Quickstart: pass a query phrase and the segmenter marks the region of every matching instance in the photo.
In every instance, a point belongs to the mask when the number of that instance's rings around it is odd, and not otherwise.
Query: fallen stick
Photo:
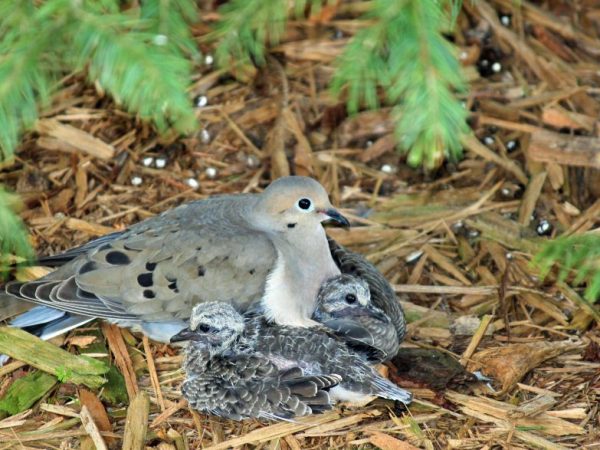
[[[62,382],[70,382],[76,384],[83,384],[93,389],[100,388],[106,381],[102,375],[108,371],[108,366],[102,362],[88,357],[74,355],[48,342],[43,341],[37,337],[17,328],[7,327],[0,327],[0,352],[8,355],[17,360],[22,361],[30,365],[55,376]]]

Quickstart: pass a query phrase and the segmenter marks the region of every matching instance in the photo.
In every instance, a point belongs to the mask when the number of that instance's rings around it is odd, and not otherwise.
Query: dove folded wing
[[[336,375],[305,376],[300,368],[295,368],[281,371],[260,354],[227,354],[222,356],[212,358],[205,366],[197,364],[198,360],[194,358],[187,358],[191,362],[186,365],[186,379],[182,386],[182,393],[194,409],[223,417],[237,420],[253,418],[286,419],[331,409],[332,404],[327,391],[338,384],[341,378]]]
[[[177,221],[172,217],[167,224],[162,223],[159,231],[153,229],[151,220],[141,223],[142,227],[132,227],[127,233],[114,233],[56,257],[66,261],[64,265],[41,279],[29,282],[11,282],[6,287],[7,293],[37,303],[79,314],[84,314],[106,319],[140,321],[166,321],[189,317],[192,307],[197,303],[207,301],[235,302],[241,309],[260,297],[266,277],[274,263],[275,253],[272,244],[261,234],[232,226],[224,227],[220,221],[217,226],[213,222],[188,224],[186,220]],[[180,214],[181,219],[189,216]]]

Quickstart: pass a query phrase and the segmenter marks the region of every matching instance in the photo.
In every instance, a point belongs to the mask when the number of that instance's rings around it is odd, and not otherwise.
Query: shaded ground
[[[252,85],[235,79],[207,65],[199,72],[194,87],[199,115],[205,129],[186,139],[158,139],[148,126],[137,122],[75,77],[34,132],[25,137],[15,165],[0,174],[1,180],[19,191],[26,205],[23,215],[40,253],[54,253],[151,216],[186,201],[220,193],[259,191],[274,177],[289,173],[312,175],[321,181],[356,227],[330,232],[340,242],[368,256],[397,288],[411,322],[403,352],[388,375],[414,392],[417,400],[407,412],[381,401],[358,409],[343,409],[291,423],[229,422],[190,412],[177,391],[182,378],[178,351],[96,323],[68,335],[65,348],[74,353],[108,354],[125,378],[125,386],[116,374],[110,388],[93,393],[68,384],[54,385],[29,411],[0,421],[0,448],[93,448],[94,426],[81,427],[91,417],[110,445],[121,446],[128,401],[125,393],[146,392],[150,399],[149,419],[144,421],[144,401],[134,402],[129,413],[149,424],[146,445],[152,448],[226,448],[250,443],[265,448],[339,448],[374,445],[385,449],[426,448],[599,448],[600,348],[599,314],[582,301],[580,291],[549,279],[541,283],[528,260],[547,237],[597,230],[600,219],[598,163],[598,114],[600,110],[600,8],[591,1],[569,2],[548,1],[543,11],[524,1],[521,13],[514,12],[511,0],[466,2],[455,39],[472,86],[464,105],[471,110],[475,137],[465,140],[465,159],[426,177],[407,167],[393,148],[392,123],[386,109],[349,118],[326,91],[332,61],[356,27],[345,16],[322,25],[295,22],[278,53]],[[0,396],[32,369],[16,361],[0,369]],[[492,376],[491,387],[473,381],[463,366]],[[118,156],[103,160],[113,147]]]

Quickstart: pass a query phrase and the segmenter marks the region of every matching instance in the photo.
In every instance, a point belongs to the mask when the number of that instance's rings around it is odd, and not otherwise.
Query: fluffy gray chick
[[[173,337],[173,341],[189,340],[185,352],[184,368],[186,377],[181,389],[184,396],[194,409],[230,419],[261,418],[281,420],[323,411],[333,406],[327,391],[342,379],[336,375],[316,375],[305,376],[299,367],[291,367],[281,370],[274,364],[252,348],[252,342],[244,336],[244,319],[231,305],[221,302],[211,302],[195,306],[192,312],[189,327]]]
[[[374,305],[370,295],[369,286],[363,279],[353,276],[344,274],[327,280],[321,287],[318,294],[316,308],[313,314],[313,319],[331,329],[338,336],[346,341],[347,345],[364,356],[371,362],[381,362],[391,359],[397,354],[400,344],[396,328],[390,317],[382,310]]]
[[[374,370],[364,356],[349,347],[346,340],[338,336],[330,329],[320,324],[309,328],[295,327],[269,322],[259,311],[253,310],[247,317],[243,335],[245,343],[267,358],[282,371],[299,367],[308,375],[335,374],[342,374],[342,383],[330,390],[331,397],[336,401],[345,401],[353,403],[362,403],[376,396],[409,404],[413,395],[389,381]],[[367,314],[372,307],[360,305],[347,311],[347,320]],[[185,330],[180,334],[182,339],[186,339],[187,334]]]

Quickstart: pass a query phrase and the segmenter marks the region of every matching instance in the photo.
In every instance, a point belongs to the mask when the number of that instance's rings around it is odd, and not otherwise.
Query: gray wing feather
[[[268,239],[226,216],[227,211],[231,211],[239,199],[222,199],[216,198],[189,204],[135,225],[126,231],[111,234],[55,257],[43,258],[39,261],[54,265],[63,264],[58,269],[39,280],[24,283],[14,282],[8,284],[4,290],[13,296],[66,311],[117,320],[165,321],[188,318],[194,305],[206,301],[225,301],[234,303],[242,309],[261,296],[266,278],[275,261],[275,251]]]

